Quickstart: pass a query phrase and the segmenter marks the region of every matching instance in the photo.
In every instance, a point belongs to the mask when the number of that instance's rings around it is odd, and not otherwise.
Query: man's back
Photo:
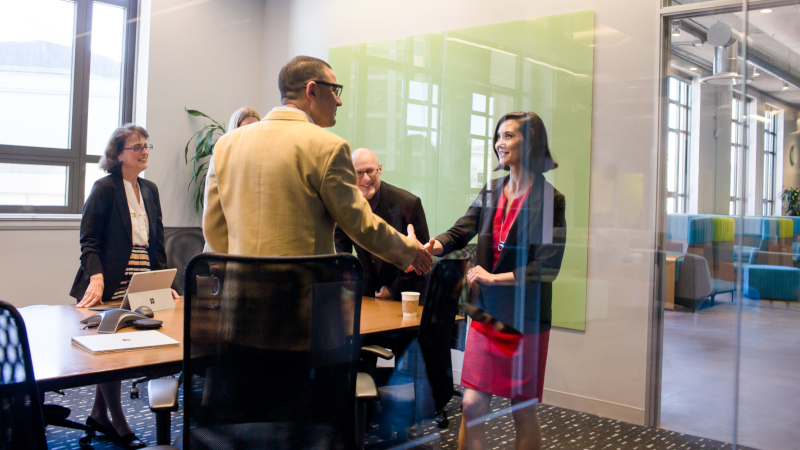
[[[416,243],[393,232],[384,221],[372,215],[368,204],[356,187],[349,146],[345,140],[311,123],[302,111],[274,110],[262,121],[236,130],[221,137],[216,146],[206,188],[206,209],[204,213],[204,231],[211,250],[237,254],[268,255],[305,255],[334,253],[333,234],[335,222],[356,235],[354,239],[367,248],[372,247],[386,260],[396,265],[409,264],[416,251]]]

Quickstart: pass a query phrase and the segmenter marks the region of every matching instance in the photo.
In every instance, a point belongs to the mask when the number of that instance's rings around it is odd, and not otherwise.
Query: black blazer
[[[113,173],[96,181],[84,206],[80,232],[81,254],[81,264],[69,295],[81,301],[93,274],[102,273],[104,278],[103,302],[110,300],[123,278],[132,250],[132,224],[123,179],[120,173]],[[148,252],[152,270],[166,269],[166,255],[164,245],[164,234],[158,189],[153,182],[139,178],[140,193],[147,212],[149,225]]]
[[[508,235],[496,263],[492,266],[493,221],[503,187],[508,177],[493,180],[489,186],[484,187],[465,215],[448,231],[436,237],[443,245],[445,254],[465,247],[476,234],[478,235],[476,263],[492,274],[514,272],[517,286],[481,286],[478,306],[499,321],[527,334],[534,334],[549,330],[552,316],[552,284],[559,272],[563,256],[566,237],[565,197],[548,183],[543,176],[537,176],[533,187]],[[550,215],[544,213],[544,208],[552,208],[552,240],[542,236],[549,235],[547,227],[543,227],[543,218]],[[524,304],[516,300],[519,295],[524,295]]]
[[[384,284],[391,292],[395,300],[401,300],[401,292],[406,291],[420,292],[421,302],[424,298],[427,281],[427,277],[417,275],[413,272],[409,274],[389,263],[382,261],[354,242],[337,226],[335,230],[335,246],[337,252],[351,254],[354,246],[358,258],[362,265],[364,273],[363,282],[363,295],[372,297]],[[420,199],[409,192],[382,181],[380,188],[379,200],[374,213],[398,231],[405,235],[409,224],[413,225],[417,239],[424,244],[429,240],[429,232],[425,215]],[[378,261],[379,269],[375,270],[373,260]]]

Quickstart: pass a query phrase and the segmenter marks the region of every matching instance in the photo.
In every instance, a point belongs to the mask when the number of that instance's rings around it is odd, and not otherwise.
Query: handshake
[[[413,225],[409,224],[407,230],[407,236],[417,240],[418,247],[417,254],[409,267],[404,272],[409,273],[414,270],[418,276],[420,275],[429,273],[433,262],[432,255],[438,255],[442,254],[443,250],[442,244],[438,241],[434,239],[430,239],[430,241],[424,245],[418,241],[415,234]]]

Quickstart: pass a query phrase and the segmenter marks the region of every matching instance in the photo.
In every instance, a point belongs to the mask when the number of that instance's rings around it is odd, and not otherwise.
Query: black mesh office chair
[[[0,301],[0,374],[0,449],[47,449],[40,400],[34,374],[27,336],[23,319],[16,309],[8,303]]]
[[[164,242],[167,259],[167,268],[176,268],[178,271],[173,281],[172,288],[181,295],[183,295],[184,285],[184,269],[192,257],[203,252],[205,241],[201,227],[164,227],[165,244]]]
[[[184,367],[185,381],[183,448],[301,449],[306,448],[347,449],[359,447],[361,437],[356,422],[357,375],[362,272],[360,264],[352,255],[266,258],[203,253],[193,258],[187,266],[185,290]]]
[[[396,360],[396,367],[387,385],[379,387],[380,411],[375,417],[381,438],[393,445],[414,435],[414,431],[407,431],[424,419],[436,416],[440,428],[446,428],[448,424],[445,407],[454,394],[451,356],[450,352],[455,326],[455,321],[464,278],[470,258],[469,253],[457,258],[443,259],[435,263],[431,270],[417,339],[410,344],[404,354]],[[377,446],[388,444],[384,441]]]

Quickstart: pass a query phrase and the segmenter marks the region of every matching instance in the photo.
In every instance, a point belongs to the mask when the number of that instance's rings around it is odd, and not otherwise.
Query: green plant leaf
[[[212,156],[217,139],[226,133],[223,125],[207,115],[197,110],[190,110],[185,108],[188,114],[192,116],[208,118],[213,122],[212,124],[204,125],[202,129],[192,135],[186,145],[184,154],[186,164],[189,164],[188,152],[190,146],[194,140],[195,146],[195,151],[191,159],[192,171],[192,176],[187,187],[187,191],[191,191],[194,185],[194,206],[197,213],[201,213],[203,206],[203,199],[205,187],[205,179],[209,164],[208,157]]]
[[[188,156],[189,146],[193,140],[196,135],[201,132],[198,132],[194,134],[187,142],[185,149],[185,161],[188,165]]]
[[[204,117],[209,119],[224,129],[224,126],[209,116],[199,111],[195,110],[190,110],[185,108],[188,114],[189,114],[196,117]]]

